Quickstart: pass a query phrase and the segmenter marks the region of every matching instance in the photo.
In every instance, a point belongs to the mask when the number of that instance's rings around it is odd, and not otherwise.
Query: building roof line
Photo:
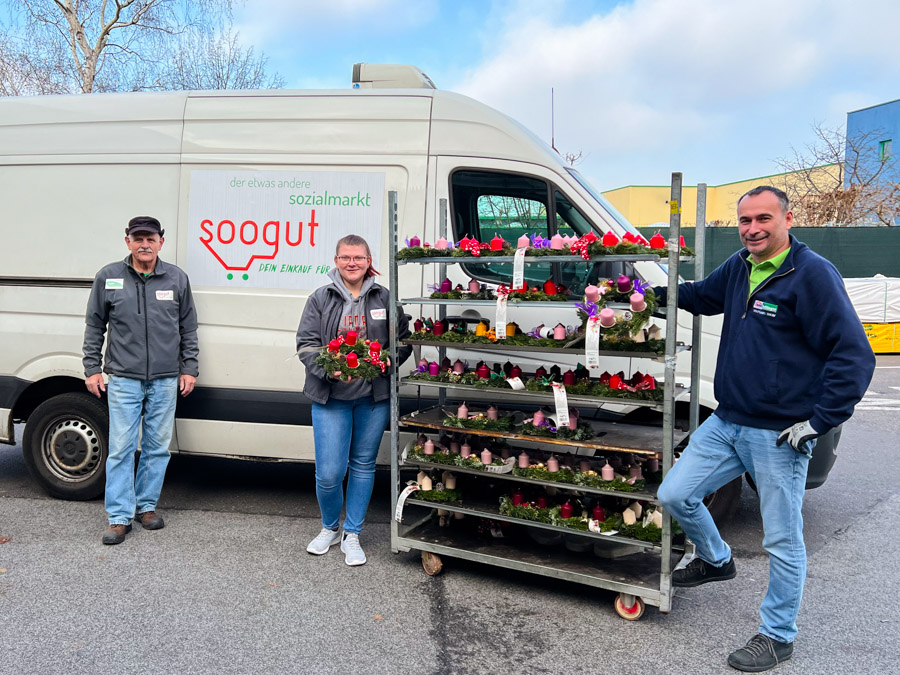
[[[889,101],[864,107],[856,110],[850,111],[847,113],[848,115],[870,109],[888,105],[900,102],[900,98]]]
[[[814,169],[823,169],[829,167],[838,165],[838,162],[831,163],[813,166],[808,169],[799,169],[767,175],[736,180],[716,185],[708,185],[708,187],[717,188],[740,183],[759,180],[796,173],[800,173]],[[603,191],[605,193],[628,188],[669,188],[671,185],[627,185]],[[683,188],[696,188],[696,185],[683,185]]]

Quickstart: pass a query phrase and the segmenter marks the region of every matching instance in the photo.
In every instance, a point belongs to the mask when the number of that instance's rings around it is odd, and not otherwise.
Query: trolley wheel
[[[645,602],[639,597],[620,593],[616,598],[614,602],[614,606],[615,610],[619,616],[629,621],[634,621],[640,619],[643,615],[645,608]]]
[[[426,551],[421,552],[422,565],[426,574],[430,576],[435,576],[441,573],[443,565],[440,557],[433,553]]]

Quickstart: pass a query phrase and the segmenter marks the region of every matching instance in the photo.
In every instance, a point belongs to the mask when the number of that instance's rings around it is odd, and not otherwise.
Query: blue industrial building
[[[860,159],[866,162],[889,162],[888,170],[879,178],[884,181],[900,183],[900,161],[894,156],[894,152],[900,152],[900,99],[849,112],[847,115],[846,136],[848,142],[845,158],[847,167],[853,163],[848,153],[855,140],[862,139],[865,149]],[[845,185],[852,178],[848,175],[845,179]],[[898,143],[897,149],[893,147],[894,141]]]

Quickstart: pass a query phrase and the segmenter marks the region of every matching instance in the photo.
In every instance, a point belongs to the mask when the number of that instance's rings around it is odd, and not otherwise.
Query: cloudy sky
[[[353,63],[413,63],[427,73],[439,88],[469,95],[515,118],[549,143],[551,134],[550,90],[555,89],[555,137],[558,150],[585,155],[579,168],[602,191],[626,185],[667,184],[672,171],[683,171],[686,184],[705,182],[715,185],[779,172],[777,160],[812,140],[811,125],[843,126],[848,111],[900,98],[900,1],[891,0],[631,0],[247,0],[235,17],[242,41],[264,51],[290,88],[349,88]]]

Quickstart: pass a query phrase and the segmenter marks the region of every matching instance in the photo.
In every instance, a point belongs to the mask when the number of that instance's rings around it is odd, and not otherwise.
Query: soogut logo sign
[[[382,230],[384,185],[384,173],[343,172],[240,171],[198,170],[192,172],[190,181],[187,270],[193,285],[260,288],[313,289],[326,283],[325,275],[332,268],[336,241],[348,234],[358,234],[369,242],[376,267],[379,259]]]

